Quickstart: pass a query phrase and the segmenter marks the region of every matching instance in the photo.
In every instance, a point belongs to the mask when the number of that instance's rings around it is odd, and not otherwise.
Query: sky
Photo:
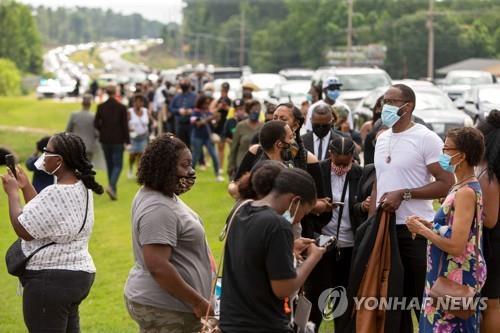
[[[174,22],[180,23],[182,18],[182,0],[105,0],[107,1],[99,0],[19,0],[17,1],[35,6],[44,5],[42,6],[58,7],[62,6],[67,7],[74,7],[78,6],[102,8],[106,10],[109,8],[116,12],[127,14],[138,13],[148,19],[157,20],[163,23]]]

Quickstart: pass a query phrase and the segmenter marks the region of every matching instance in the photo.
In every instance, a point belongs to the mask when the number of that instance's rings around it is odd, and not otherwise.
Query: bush
[[[0,58],[0,96],[5,96],[18,95],[20,94],[20,90],[21,76],[19,71],[14,63],[8,59],[4,59]]]

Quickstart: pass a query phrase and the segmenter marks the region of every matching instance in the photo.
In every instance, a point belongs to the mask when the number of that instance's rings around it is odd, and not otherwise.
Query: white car
[[[441,85],[441,89],[453,100],[455,100],[462,97],[464,92],[468,90],[475,85],[488,84],[496,83],[496,77],[490,73],[482,71],[468,70],[456,70],[454,71],[450,71],[446,76]]]
[[[302,102],[307,101],[307,94],[311,86],[311,82],[307,80],[298,80],[294,81],[287,81],[280,84],[276,85],[271,94],[271,98],[275,99],[279,103],[283,103],[292,102],[296,106],[300,108]]]
[[[245,82],[250,82],[254,84],[258,87],[258,91],[253,92],[253,96],[258,99],[265,100],[270,99],[270,94],[274,87],[284,81],[282,77],[278,74],[268,73],[258,73],[249,75],[245,78]]]
[[[68,92],[68,88],[63,87],[58,79],[42,79],[39,85],[36,89],[36,94],[38,99],[49,98],[58,98],[62,99],[66,96]]]

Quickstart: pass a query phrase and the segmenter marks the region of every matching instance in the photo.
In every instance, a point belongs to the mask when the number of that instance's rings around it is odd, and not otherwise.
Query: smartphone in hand
[[[334,236],[320,235],[316,240],[315,242],[317,246],[326,248],[327,247],[334,243],[335,238]]]
[[[15,164],[15,158],[13,154],[7,154],[5,157],[6,164],[7,166],[11,171],[16,179],[17,179],[17,174]]]

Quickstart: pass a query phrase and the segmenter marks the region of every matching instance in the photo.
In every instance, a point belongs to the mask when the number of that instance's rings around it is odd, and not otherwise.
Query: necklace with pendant
[[[397,141],[396,140],[393,147],[392,144],[392,138],[394,134],[392,132],[391,135],[389,139],[389,142],[387,151],[387,155],[385,160],[387,164],[390,164],[392,160],[391,155],[392,155],[392,151],[394,147],[400,139],[399,137]]]

